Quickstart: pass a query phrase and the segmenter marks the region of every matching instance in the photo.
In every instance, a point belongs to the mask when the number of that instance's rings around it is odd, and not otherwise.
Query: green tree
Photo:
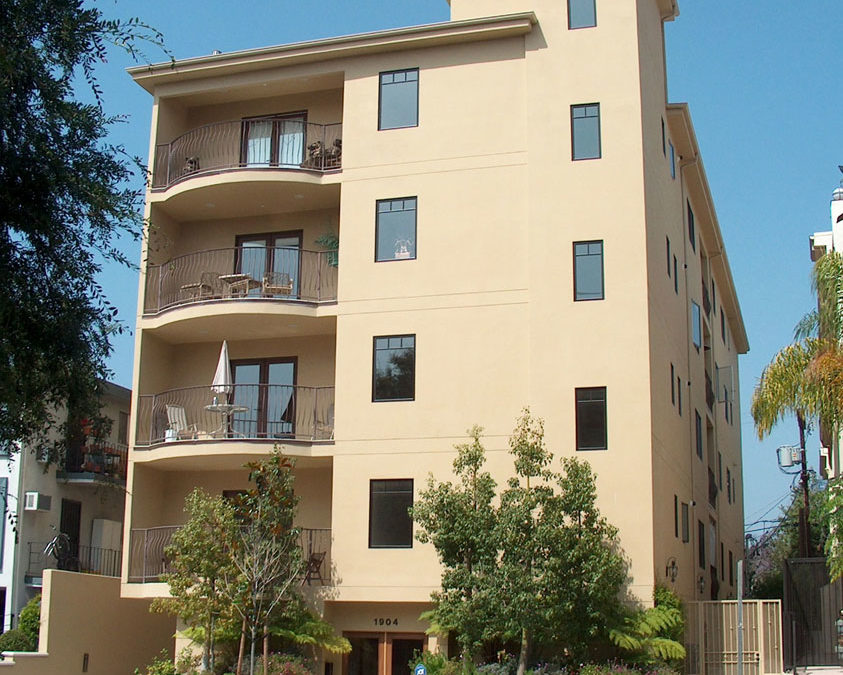
[[[171,597],[153,600],[153,609],[177,615],[193,630],[190,636],[202,641],[203,648],[202,669],[215,671],[215,641],[221,628],[231,624],[234,617],[230,606],[220,589],[220,580],[234,571],[230,547],[236,537],[237,523],[233,506],[220,496],[213,497],[200,488],[196,488],[185,498],[185,509],[189,520],[172,536],[172,541],[165,551],[171,562],[170,572],[161,577],[168,583]]]
[[[485,462],[485,450],[481,442],[482,428],[475,426],[468,432],[472,442],[455,446],[458,453],[452,465],[458,482],[437,483],[431,475],[410,512],[418,528],[416,538],[423,543],[433,543],[443,568],[441,590],[433,592],[434,609],[424,615],[436,632],[454,632],[461,651],[464,671],[470,672],[474,656],[485,641],[491,638],[495,623],[493,599],[490,595],[497,566],[496,509],[492,504],[497,485],[489,473],[482,470]]]
[[[97,378],[107,375],[105,360],[110,352],[109,336],[115,329],[116,312],[96,280],[103,258],[127,263],[117,246],[120,235],[140,236],[142,191],[130,186],[143,184],[137,162],[106,142],[108,130],[117,120],[104,115],[95,69],[107,59],[109,45],[139,57],[139,43],[161,44],[161,35],[137,20],[107,21],[98,9],[78,0],[6,0],[0,4],[0,211],[0,276],[4,283],[0,303],[0,447],[15,448],[17,442],[58,423],[54,414],[70,402],[84,417],[98,416]],[[95,103],[78,101],[76,86],[85,81]]]

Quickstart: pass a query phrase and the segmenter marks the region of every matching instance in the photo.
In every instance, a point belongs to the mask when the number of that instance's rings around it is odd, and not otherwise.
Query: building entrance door
[[[425,634],[401,633],[343,633],[352,645],[352,652],[344,657],[344,675],[409,675],[413,671],[410,662],[416,652],[422,652],[427,644]]]

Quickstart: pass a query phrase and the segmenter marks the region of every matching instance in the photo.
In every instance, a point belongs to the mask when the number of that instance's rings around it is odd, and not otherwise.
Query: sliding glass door
[[[234,405],[246,407],[249,411],[234,413],[232,426],[235,432],[247,438],[286,438],[295,436],[296,414],[296,357],[242,361],[232,361],[232,369],[235,386],[233,400]]]
[[[306,139],[306,112],[247,119],[243,119],[242,144],[242,163],[249,167],[265,167],[298,168],[304,162]]]
[[[272,280],[275,287],[291,284],[292,289],[288,296],[294,298],[299,296],[302,236],[302,231],[291,231],[254,235],[247,235],[236,238],[237,251],[236,264],[234,272],[240,274],[247,274],[257,281],[262,281],[269,272],[275,273]],[[250,292],[254,295],[258,295],[262,292],[259,287]]]

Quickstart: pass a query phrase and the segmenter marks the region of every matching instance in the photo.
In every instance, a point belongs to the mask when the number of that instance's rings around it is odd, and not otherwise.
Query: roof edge
[[[534,11],[511,14],[443,22],[334,37],[190,58],[127,68],[127,72],[143,87],[151,92],[154,87],[153,83],[179,76],[205,76],[213,69],[242,70],[266,68],[289,63],[324,60],[366,52],[413,48],[441,43],[491,39],[530,32],[538,22]]]
[[[728,283],[728,289],[720,289],[720,294],[727,301],[723,303],[732,311],[728,312],[733,324],[733,336],[738,353],[744,354],[749,351],[748,338],[733,277],[715,207],[692,121],[688,103],[667,103],[667,119],[671,126],[671,132],[677,142],[677,150],[682,160],[680,165],[688,177],[689,182],[697,184],[705,199],[715,246],[714,250],[709,252],[709,259],[712,265],[720,268]]]

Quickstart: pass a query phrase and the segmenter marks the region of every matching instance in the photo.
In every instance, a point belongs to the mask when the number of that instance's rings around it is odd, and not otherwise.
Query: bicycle
[[[46,546],[44,550],[44,555],[50,555],[56,559],[57,570],[72,571],[78,572],[80,568],[79,558],[73,552],[73,547],[69,536],[65,533],[59,532]]]

